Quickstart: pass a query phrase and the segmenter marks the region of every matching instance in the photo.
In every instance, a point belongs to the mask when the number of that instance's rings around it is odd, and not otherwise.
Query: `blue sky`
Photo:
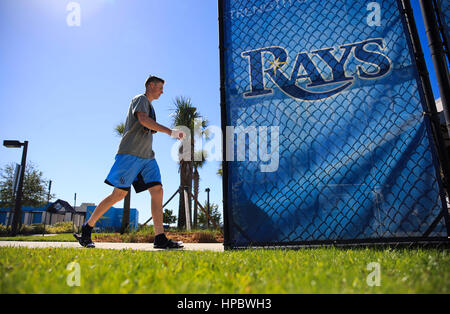
[[[212,125],[220,126],[219,62],[217,0],[77,0],[81,9],[81,26],[69,27],[66,21],[69,12],[65,9],[70,0],[1,0],[0,7],[0,139],[29,140],[28,160],[34,162],[47,179],[52,180],[52,191],[57,197],[72,202],[77,192],[77,205],[86,202],[98,204],[112,189],[103,182],[112,165],[120,139],[113,132],[115,125],[124,121],[131,98],[144,92],[144,81],[150,73],[166,79],[165,92],[154,104],[159,122],[171,127],[171,111],[176,96],[190,97],[193,103]],[[179,186],[178,166],[169,153],[175,141],[162,133],[154,137],[154,148],[161,171],[167,200]],[[211,188],[211,201],[222,206],[221,178],[216,175],[219,162],[210,162],[201,170],[200,199],[202,203],[206,200],[205,188]],[[436,98],[439,94],[423,27],[418,0],[412,0],[414,10]],[[151,217],[149,193],[137,194],[133,192],[131,205],[139,210],[140,223]],[[21,150],[0,146],[0,167],[12,162],[20,162]],[[167,207],[177,212],[177,200]],[[120,202],[115,207],[123,207]]]

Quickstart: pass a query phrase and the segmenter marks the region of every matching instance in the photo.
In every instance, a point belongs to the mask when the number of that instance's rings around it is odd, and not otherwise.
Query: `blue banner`
[[[223,0],[222,4],[223,18],[222,42],[226,112],[227,200],[228,235],[231,246],[246,246],[252,244],[282,244],[324,241],[422,237],[444,208],[436,161],[423,96],[407,30],[398,2],[394,0],[373,1],[351,0]],[[448,235],[442,218],[430,234],[441,238]]]
[[[96,226],[100,231],[111,232],[118,232],[122,225],[123,212],[123,208],[118,208],[112,207],[97,221]],[[138,210],[134,208],[130,208],[130,215],[129,226],[131,230],[137,230],[138,226],[139,215]],[[86,219],[87,222],[96,208],[96,206],[87,206]]]

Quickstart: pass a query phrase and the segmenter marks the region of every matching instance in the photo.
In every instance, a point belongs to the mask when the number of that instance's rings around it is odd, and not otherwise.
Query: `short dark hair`
[[[164,85],[165,81],[164,80],[158,77],[151,75],[147,78],[147,79],[145,83],[145,87],[148,88],[149,84],[152,83],[163,83]]]

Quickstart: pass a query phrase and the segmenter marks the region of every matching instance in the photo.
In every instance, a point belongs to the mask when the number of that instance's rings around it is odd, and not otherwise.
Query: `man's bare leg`
[[[163,201],[163,189],[161,185],[158,185],[153,187],[149,188],[149,191],[151,195],[151,208],[154,226],[154,231],[156,236],[157,235],[163,233],[164,233],[163,220],[163,207],[162,209]]]
[[[163,220],[163,209],[162,205],[163,197],[163,189],[161,185],[158,185],[148,189],[151,195],[151,206],[152,214],[154,225],[155,238],[154,243],[154,248],[167,249],[179,249],[183,248],[182,242],[175,242],[167,238],[164,233]]]
[[[107,211],[115,204],[120,201],[124,199],[128,192],[117,188],[114,188],[113,192],[103,200],[101,201],[92,214],[87,223],[90,227],[94,227],[96,223],[106,211]]]

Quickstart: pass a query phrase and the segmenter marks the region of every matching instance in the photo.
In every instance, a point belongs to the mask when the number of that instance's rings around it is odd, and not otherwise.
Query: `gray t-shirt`
[[[155,155],[152,149],[152,140],[153,142],[152,132],[146,128],[137,120],[137,112],[143,112],[150,116],[154,115],[154,110],[151,104],[145,95],[138,95],[133,98],[130,105],[125,125],[123,136],[118,149],[118,154],[130,154],[142,158],[153,159]]]

